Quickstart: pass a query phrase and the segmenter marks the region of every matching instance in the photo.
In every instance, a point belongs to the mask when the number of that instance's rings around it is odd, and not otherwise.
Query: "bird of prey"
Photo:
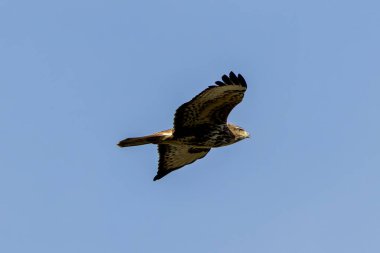
[[[242,75],[237,76],[232,72],[228,75],[222,75],[222,81],[216,81],[214,85],[210,86],[187,103],[185,103],[177,109],[174,118],[174,128],[156,133],[147,136],[125,139],[119,142],[117,146],[125,147],[149,144],[158,144],[159,161],[158,171],[153,180],[158,180],[175,170],[180,168],[206,156],[211,148],[221,147],[232,144],[249,137],[249,133],[242,128],[236,125],[227,122],[227,118],[232,109],[242,101],[247,85]]]

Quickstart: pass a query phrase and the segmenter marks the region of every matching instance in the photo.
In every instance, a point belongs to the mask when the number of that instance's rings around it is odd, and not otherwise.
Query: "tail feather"
[[[125,147],[134,146],[143,145],[151,143],[152,142],[149,142],[147,137],[139,137],[135,138],[128,138],[121,141],[117,144],[120,147]]]
[[[171,138],[173,130],[169,128],[169,130],[162,131],[151,135],[141,137],[129,138],[125,139],[116,144],[120,147],[126,147],[142,145],[149,144],[158,144],[165,140],[169,138]]]

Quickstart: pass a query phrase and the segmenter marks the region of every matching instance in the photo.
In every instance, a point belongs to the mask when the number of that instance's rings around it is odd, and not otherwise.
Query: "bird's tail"
[[[119,148],[120,147],[126,147],[142,145],[149,144],[158,144],[165,140],[166,140],[172,136],[172,129],[163,131],[150,135],[141,137],[129,138],[123,140],[118,143]]]

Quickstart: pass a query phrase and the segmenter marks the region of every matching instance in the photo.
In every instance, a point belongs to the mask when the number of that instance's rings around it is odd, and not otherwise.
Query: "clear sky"
[[[0,0],[0,252],[9,253],[90,253],[161,252],[165,253],[226,252],[294,253],[380,252],[380,4],[379,0],[257,1],[246,0],[138,1],[39,1]],[[205,158],[156,182],[152,181],[157,169],[157,153],[155,145],[121,149],[115,145],[119,140],[171,128],[175,109],[231,70],[244,75],[249,86],[244,100],[231,114],[229,120],[245,128],[254,137],[231,146],[212,150]]]

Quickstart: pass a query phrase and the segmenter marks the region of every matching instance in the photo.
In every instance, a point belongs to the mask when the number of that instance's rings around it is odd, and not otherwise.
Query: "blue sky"
[[[226,252],[301,253],[340,252],[380,252],[380,114],[380,3],[376,1],[345,1],[341,0],[299,1],[198,0],[186,1],[14,1],[0,0],[0,252],[20,252],[93,252]],[[244,100],[231,114],[229,120],[245,128],[254,137],[231,146],[213,150],[205,158],[156,182],[152,181],[157,169],[157,151],[154,145],[124,149],[117,148],[116,143],[124,138],[171,128],[175,109],[231,70],[244,75],[249,86]]]

